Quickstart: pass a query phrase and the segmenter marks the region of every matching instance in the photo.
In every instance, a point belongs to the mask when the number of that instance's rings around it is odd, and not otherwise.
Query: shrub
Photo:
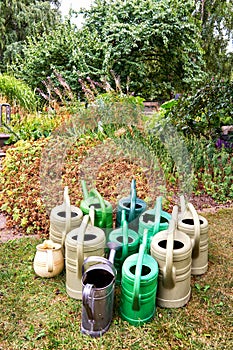
[[[216,139],[221,131],[221,126],[231,124],[233,124],[233,82],[228,81],[228,82],[212,80],[192,93],[183,95],[173,107],[165,113],[165,117],[166,123],[172,123],[178,130],[182,131],[187,135],[195,135],[199,136],[201,135],[208,139],[209,138]]]
[[[23,82],[11,76],[4,74],[0,74],[0,96],[1,96],[5,97],[8,103],[18,107],[26,111],[35,111],[36,109],[37,104],[37,100],[35,95],[33,91]]]

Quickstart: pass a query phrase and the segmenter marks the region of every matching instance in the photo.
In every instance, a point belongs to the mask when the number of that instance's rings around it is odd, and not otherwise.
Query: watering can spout
[[[115,242],[108,242],[107,245],[110,250],[109,257],[108,261],[109,260],[112,264],[114,264],[115,254],[116,256],[116,251],[120,248],[120,244],[119,244]]]
[[[87,189],[85,180],[81,180],[81,183],[83,195],[85,200],[87,199],[89,195]]]

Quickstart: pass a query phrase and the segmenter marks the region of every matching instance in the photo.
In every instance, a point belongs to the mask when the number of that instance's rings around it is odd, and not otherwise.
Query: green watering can
[[[109,242],[119,243],[117,244],[120,245],[120,249],[117,250],[116,255],[114,261],[114,266],[116,267],[117,271],[116,284],[120,285],[121,281],[121,275],[122,265],[125,259],[129,256],[133,254],[138,252],[139,244],[139,237],[137,233],[131,229],[128,228],[128,223],[126,220],[126,214],[125,210],[122,210],[122,212],[121,227],[110,232],[108,239]]]
[[[84,214],[89,214],[90,208],[92,206],[94,207],[95,211],[95,218],[94,225],[101,228],[112,228],[113,226],[112,210],[112,206],[110,203],[103,199],[99,192],[95,189],[91,189],[89,193],[88,193],[85,181],[83,179],[81,182],[84,198],[81,202],[80,207],[80,208]]]
[[[147,230],[145,230],[142,244],[140,245],[139,252],[128,257],[124,262],[122,268],[121,294],[120,305],[120,316],[131,324],[137,326],[149,321],[153,318],[156,306],[156,301],[157,283],[159,270],[157,261],[150,255],[146,254],[147,236]]]
[[[162,197],[160,196],[156,198],[156,203],[154,208],[150,210],[148,210],[141,214],[139,218],[139,228],[138,233],[141,241],[142,241],[143,233],[146,228],[148,231],[148,250],[150,247],[150,242],[154,235],[160,231],[165,230],[167,229],[169,225],[169,221],[171,220],[171,215],[168,213],[162,210]]]
[[[138,229],[138,218],[142,212],[146,211],[146,203],[142,200],[138,198],[137,199],[136,186],[136,182],[134,178],[131,183],[131,187],[130,196],[125,198],[120,199],[118,203],[116,219],[116,227],[120,227],[121,223],[121,220],[122,210],[126,210],[126,219],[129,224],[129,227],[136,231],[137,233]]]

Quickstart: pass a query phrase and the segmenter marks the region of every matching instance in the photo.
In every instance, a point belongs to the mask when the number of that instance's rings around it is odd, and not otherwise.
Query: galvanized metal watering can
[[[157,304],[162,307],[171,308],[175,308],[183,306],[189,301],[191,293],[191,273],[192,251],[192,246],[190,238],[184,233],[177,230],[177,224],[178,206],[174,206],[172,214],[172,218],[170,221],[168,230],[161,231],[154,236],[151,242],[151,254],[157,261],[159,265],[158,290],[157,293]]]
[[[178,229],[182,232],[186,233],[190,238],[192,242],[192,260],[191,275],[200,275],[206,272],[208,268],[208,221],[202,216],[198,214],[192,203],[186,203],[183,195],[180,198],[181,209],[181,213],[179,216],[178,225]]]
[[[140,237],[141,242],[142,241],[143,233],[146,228],[148,231],[148,249],[149,247],[152,239],[154,235],[160,231],[165,230],[168,228],[170,219],[171,219],[171,215],[168,213],[162,210],[162,197],[160,196],[156,198],[156,203],[154,208],[146,211],[140,215],[139,220],[139,228],[138,232]]]
[[[91,256],[84,260],[82,268],[82,316],[81,329],[82,333],[95,337],[101,336],[109,329],[112,318],[114,301],[115,281],[117,272],[113,264],[116,250],[117,248],[116,244],[112,243],[111,242],[109,260],[105,258],[96,256]],[[89,264],[93,264],[92,265],[88,267]]]
[[[88,193],[86,185],[86,183],[83,179],[81,182],[84,198],[81,202],[80,207],[84,214],[88,214],[91,206],[93,206],[95,210],[95,220],[94,225],[101,228],[112,228],[113,226],[112,209],[112,205],[107,201],[103,199],[99,192],[95,189],[91,189],[89,193]]]
[[[67,185],[64,189],[64,200],[62,205],[57,206],[52,209],[50,215],[50,219],[49,238],[56,243],[61,244],[62,248],[63,254],[65,253],[64,245],[67,233],[76,228],[80,227],[83,217],[83,212],[77,206],[70,205],[70,201],[68,193],[68,188]]]
[[[145,230],[143,241],[140,246],[139,253],[129,256],[124,262],[122,268],[121,294],[120,307],[120,316],[131,324],[137,326],[149,321],[153,318],[155,312],[156,306],[157,278],[158,280],[158,264],[154,258],[146,253],[147,237],[147,230]]]
[[[130,196],[125,198],[120,199],[118,203],[116,219],[116,227],[120,227],[121,223],[121,216],[122,210],[126,210],[126,219],[129,223],[129,227],[136,231],[137,233],[138,229],[138,219],[141,213],[145,211],[146,209],[146,203],[142,200],[138,198],[137,197],[136,186],[136,182],[134,178],[131,183],[131,187]]]
[[[82,299],[82,285],[81,281],[82,277],[82,265],[84,260],[89,256],[95,255],[98,256],[104,256],[105,252],[106,239],[105,234],[103,230],[97,227],[93,226],[94,221],[94,217],[92,213],[94,213],[94,208],[90,208],[90,215],[85,215],[82,222],[81,226],[71,231],[67,234],[65,243],[66,263],[66,288],[67,294],[71,297],[75,299]],[[91,223],[89,223],[89,219],[91,216]]]
[[[137,233],[133,230],[128,228],[128,223],[126,220],[126,215],[125,210],[122,210],[122,212],[121,227],[114,230],[110,232],[108,239],[109,242],[114,242],[116,243],[121,247],[117,250],[116,255],[114,260],[114,264],[117,270],[116,284],[120,285],[121,281],[121,275],[122,265],[125,259],[129,256],[133,254],[138,252],[139,244],[139,237]]]

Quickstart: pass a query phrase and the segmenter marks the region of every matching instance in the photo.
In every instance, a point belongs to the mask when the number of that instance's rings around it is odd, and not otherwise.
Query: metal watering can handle
[[[82,300],[83,306],[84,306],[87,313],[88,319],[90,322],[94,322],[94,318],[93,314],[94,314],[92,306],[92,294],[94,285],[93,284],[89,284],[87,283],[84,287],[82,291]]]
[[[128,255],[128,222],[126,220],[126,214],[125,210],[122,210],[122,214],[121,223],[123,238],[122,255],[122,257],[121,255],[122,260],[126,260],[125,259]]]
[[[112,262],[111,262],[107,259],[103,257],[99,256],[89,256],[83,261],[82,268],[82,275],[84,274],[86,265],[89,263],[102,263],[108,265],[112,270],[114,275],[116,276],[117,272],[115,267],[114,266]]]
[[[166,260],[165,265],[163,269],[163,283],[164,287],[169,289],[173,288],[175,284],[176,274],[176,270],[174,265],[173,264],[173,252],[174,238],[174,234],[176,229],[178,212],[178,206],[174,206],[173,208],[172,217],[169,224],[167,240],[166,255]]]
[[[85,231],[86,231],[89,219],[89,215],[85,215],[79,229],[80,231],[77,241],[77,276],[80,280],[82,275],[81,273],[82,271],[82,266],[84,258],[84,239]]]
[[[62,245],[64,245],[65,239],[68,232],[70,231],[71,227],[71,208],[70,201],[68,193],[68,186],[65,186],[64,191],[64,198],[65,212],[66,218],[65,225],[65,229],[63,233],[62,234]]]
[[[162,209],[162,196],[160,196],[156,199],[155,212],[155,220],[153,230],[153,235],[158,232],[159,232],[160,221]]]
[[[136,200],[137,199],[136,186],[136,182],[134,178],[131,183],[130,200],[130,210],[128,220],[128,222],[131,222],[135,217]]]
[[[199,218],[197,212],[194,207],[192,203],[188,203],[188,208],[190,211],[193,217],[194,225],[194,239],[193,237],[192,242],[193,250],[192,255],[194,258],[198,257],[199,253],[200,239],[200,223]]]
[[[102,213],[102,221],[100,222],[100,226],[104,227],[106,224],[106,208],[105,203],[102,197],[99,192],[95,189],[92,189],[89,193],[90,196],[97,197],[99,201],[101,207]]]
[[[143,241],[139,249],[138,258],[136,266],[135,275],[134,285],[133,292],[133,304],[132,306],[133,310],[137,311],[140,310],[140,302],[141,298],[140,289],[141,276],[143,261],[144,256],[146,249],[147,243],[147,239],[148,229],[145,229],[144,232],[143,237]]]

